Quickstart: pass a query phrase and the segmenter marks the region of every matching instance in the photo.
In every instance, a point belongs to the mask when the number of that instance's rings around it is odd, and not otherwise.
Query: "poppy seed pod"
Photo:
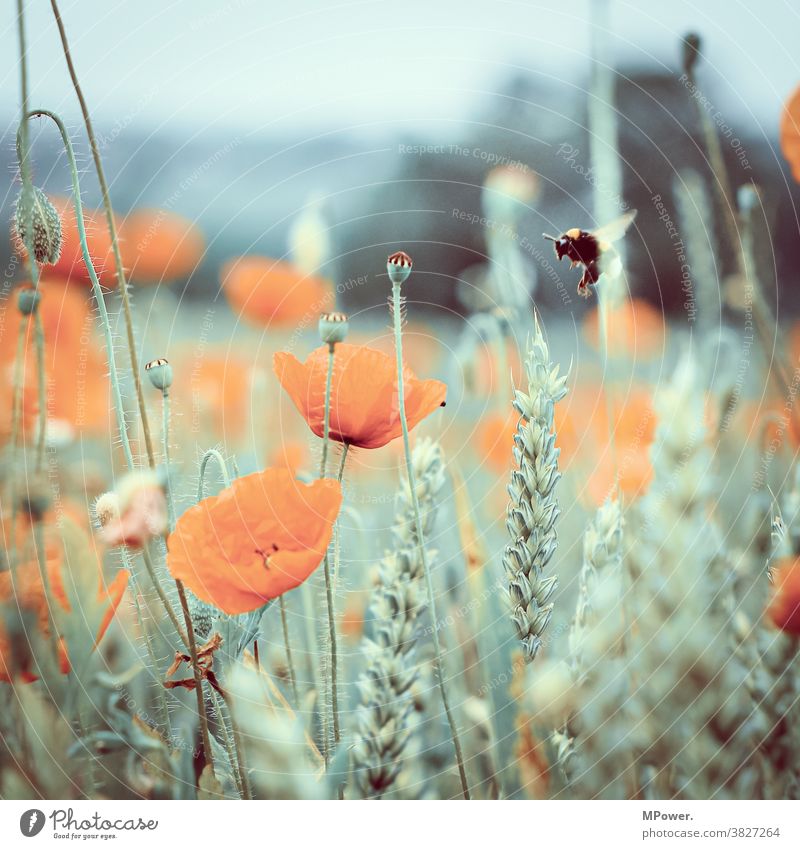
[[[406,253],[402,251],[398,251],[387,258],[387,269],[389,277],[393,285],[399,286],[407,279],[411,272],[413,263],[411,257]]]
[[[19,311],[22,315],[28,316],[34,314],[37,310],[41,296],[37,288],[30,286],[25,286],[19,290],[17,302]]]
[[[52,203],[39,188],[33,187],[32,192],[27,192],[24,187],[17,200],[15,214],[15,228],[17,236],[24,247],[28,248],[29,235],[26,230],[29,221],[32,227],[32,249],[36,261],[41,264],[55,264],[60,256],[62,244],[62,229],[60,217]]]
[[[145,369],[152,385],[157,389],[162,391],[166,391],[172,386],[173,374],[172,367],[166,359],[162,358],[158,358],[147,363]]]
[[[331,313],[325,313],[320,316],[318,327],[321,340],[325,343],[330,345],[339,343],[344,341],[348,332],[348,318],[346,314],[339,312],[333,312]]]

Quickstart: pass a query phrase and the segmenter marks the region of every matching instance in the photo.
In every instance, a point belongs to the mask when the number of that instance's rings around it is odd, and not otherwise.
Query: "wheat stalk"
[[[418,619],[425,606],[424,568],[420,556],[412,495],[407,477],[402,477],[393,529],[393,550],[385,556],[380,566],[379,581],[373,592],[370,606],[375,622],[373,634],[363,639],[362,647],[368,663],[359,680],[360,705],[357,712],[356,742],[353,751],[354,773],[358,790],[364,797],[381,796],[391,789],[403,767],[402,758],[411,734],[409,720],[413,707],[410,691],[420,673],[414,659]],[[427,537],[433,529],[440,491],[445,481],[444,463],[440,445],[424,438],[416,446],[412,454],[423,533]]]
[[[554,427],[554,405],[565,396],[567,375],[560,376],[558,366],[554,366],[537,318],[535,318],[533,338],[530,342],[526,361],[527,391],[515,390],[513,406],[522,415],[514,436],[513,454],[516,466],[512,473],[508,490],[510,501],[507,511],[507,529],[512,541],[505,549],[503,563],[508,578],[512,621],[521,642],[526,662],[532,662],[541,645],[541,636],[549,621],[553,607],[549,600],[557,584],[557,576],[544,577],[544,571],[556,550],[557,542],[555,523],[560,512],[554,490],[560,477]]]

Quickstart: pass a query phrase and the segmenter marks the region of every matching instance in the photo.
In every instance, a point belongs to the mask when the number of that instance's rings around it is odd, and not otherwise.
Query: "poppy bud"
[[[389,256],[387,262],[387,269],[389,277],[393,285],[399,286],[407,279],[411,272],[413,263],[411,257],[403,251],[399,251]]]
[[[346,314],[339,312],[321,314],[318,329],[322,341],[330,345],[343,342],[347,335],[348,329],[348,318]]]
[[[31,286],[25,286],[19,290],[17,303],[19,311],[22,315],[28,316],[36,313],[41,296],[39,290]]]
[[[682,62],[685,73],[689,76],[693,75],[694,68],[700,56],[701,42],[700,36],[695,33],[690,32],[684,36],[682,43]]]
[[[39,264],[55,264],[60,256],[62,244],[62,235],[61,220],[53,204],[39,188],[33,187],[32,192],[22,191],[17,200],[15,214],[15,230],[20,241],[27,249],[29,236],[26,230],[29,221],[32,226],[32,246],[35,259]]]
[[[166,359],[162,358],[158,358],[146,364],[145,369],[152,385],[157,389],[162,391],[166,391],[171,387],[173,378],[172,367]]]

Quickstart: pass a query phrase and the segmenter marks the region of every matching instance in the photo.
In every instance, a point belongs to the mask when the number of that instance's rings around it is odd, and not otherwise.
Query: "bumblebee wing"
[[[637,214],[637,210],[630,210],[620,217],[592,232],[598,242],[612,243],[622,238],[633,222]]]

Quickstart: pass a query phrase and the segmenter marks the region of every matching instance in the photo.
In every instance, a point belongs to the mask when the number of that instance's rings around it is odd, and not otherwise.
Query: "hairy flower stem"
[[[329,680],[328,684],[331,695],[330,721],[326,720],[325,725],[332,728],[334,745],[338,745],[340,738],[337,671],[338,653],[332,581],[329,555],[327,551],[324,560],[324,576],[329,636]],[[330,343],[326,381],[324,412],[324,424],[322,454],[320,469],[320,478],[326,477],[327,457],[329,444],[330,412],[332,381],[335,353],[335,343]],[[327,732],[325,736],[324,755],[326,766],[330,763],[330,748]],[[346,443],[340,471],[340,480],[344,466],[344,462],[347,452]]]
[[[46,440],[47,408],[45,370],[44,330],[40,312],[37,307],[34,317],[36,354],[37,364],[37,382],[39,413],[39,430],[37,435],[36,456],[35,466],[37,473],[41,473],[44,462],[44,455]]]
[[[169,713],[166,692],[157,679],[155,672],[159,667],[149,630],[147,626],[140,599],[144,597],[139,584],[130,551],[125,545],[121,547],[123,566],[128,570],[130,577],[130,583],[137,623],[143,637],[147,654],[151,664],[151,674],[155,683],[158,696],[159,709],[162,714],[162,721],[164,732],[164,736],[171,749],[173,745],[173,733]]]
[[[148,575],[165,610],[179,637],[185,646],[189,646],[188,636],[181,625],[174,608],[172,604],[167,596],[155,570],[153,560],[147,547],[142,547],[142,557]]]
[[[56,124],[66,152],[73,185],[73,201],[82,255],[85,266],[89,274],[93,292],[100,316],[105,340],[114,407],[122,446],[128,468],[133,469],[134,463],[125,420],[124,409],[114,353],[110,322],[102,290],[89,253],[83,215],[77,166],[73,148],[64,124],[58,115],[48,110],[37,109],[28,113],[27,118],[40,116],[49,118]],[[188,642],[170,602],[162,587],[146,549],[143,549],[143,559],[160,599],[177,631],[188,647]],[[21,150],[21,123],[17,138],[18,151]]]
[[[36,559],[47,603],[48,629],[48,636],[53,654],[54,662],[58,667],[59,661],[59,638],[56,628],[56,623],[54,613],[56,609],[49,572],[47,567],[44,535],[41,521],[34,521],[33,530],[36,553]]]
[[[455,751],[457,764],[464,798],[470,800],[470,794],[458,732],[451,711],[444,676],[441,647],[438,632],[439,623],[436,611],[434,590],[427,559],[414,471],[410,446],[409,433],[405,408],[402,344],[402,308],[401,287],[399,283],[394,283],[392,289],[392,306],[398,381],[398,402],[403,438],[406,467],[414,510],[419,556],[424,572],[430,615],[432,623],[432,636],[434,651],[434,670]]]
[[[285,598],[285,593],[279,597],[280,614],[285,647],[288,675],[296,709],[299,708],[299,699],[297,685],[297,678],[294,665],[289,634]]]
[[[73,190],[73,201],[82,255],[91,283],[93,294],[98,307],[104,334],[114,405],[120,437],[127,465],[131,470],[134,465],[124,414],[124,410],[114,352],[110,321],[105,304],[103,293],[89,253],[84,222],[77,165],[72,144],[62,120],[57,114],[45,109],[37,109],[28,113],[20,126],[17,137],[18,152],[22,147],[22,128],[30,118],[39,116],[46,117],[54,122],[60,134],[67,156]]]
[[[203,678],[199,667],[195,632],[183,582],[175,578],[187,634],[189,651],[192,663],[198,714],[206,763],[214,773],[213,757],[203,691]],[[170,396],[168,390],[164,389],[162,395],[163,424],[162,429],[162,448],[167,478],[166,495],[167,501],[170,533],[174,531],[176,520],[173,495],[169,477]]]
[[[327,463],[327,458],[329,446],[330,404],[335,353],[335,343],[329,343],[328,367],[327,368],[324,413],[324,433],[320,471],[320,478],[326,477]]]
[[[20,323],[18,335],[16,355],[14,365],[11,438],[10,442],[12,451],[15,455],[19,440],[22,414],[23,382],[24,378],[23,365],[28,322],[24,320]],[[16,525],[17,513],[16,474],[10,474],[9,479],[9,500],[11,504],[11,521],[9,531],[8,553],[12,583],[15,578],[18,553],[16,547]]]
[[[17,0],[17,18],[20,60],[21,119],[17,147],[23,198],[33,195],[32,175],[29,154],[28,129],[25,118],[28,106],[27,49],[24,20],[24,0]],[[12,455],[16,453],[18,442],[21,419],[22,387],[22,363],[27,322],[23,320],[20,327],[15,370],[11,441]],[[32,285],[38,288],[39,268],[35,260],[33,224],[33,203],[25,202],[24,207],[27,211],[25,223],[25,246],[26,260]],[[12,580],[16,573],[16,523],[17,505],[15,477],[12,473],[10,483],[11,523],[9,552]]]
[[[142,390],[139,365],[137,356],[130,303],[125,275],[108,187],[96,138],[86,102],[73,63],[65,30],[56,1],[51,0],[51,4],[58,29],[71,80],[80,105],[95,165],[108,225],[123,308],[131,367],[148,458],[150,467],[154,467],[155,462],[145,402]]]

